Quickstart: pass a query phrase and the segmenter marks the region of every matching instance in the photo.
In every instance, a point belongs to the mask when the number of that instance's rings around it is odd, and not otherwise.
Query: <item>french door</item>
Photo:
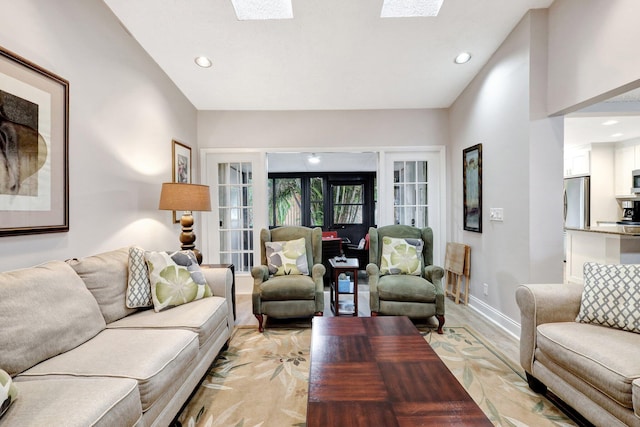
[[[441,265],[443,250],[446,234],[444,215],[446,204],[444,197],[444,148],[431,151],[383,152],[381,163],[381,178],[379,182],[380,225],[399,224],[414,226],[420,228],[431,227],[434,235],[434,264]]]

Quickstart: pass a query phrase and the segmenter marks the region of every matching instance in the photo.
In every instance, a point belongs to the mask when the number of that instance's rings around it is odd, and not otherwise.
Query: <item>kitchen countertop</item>
[[[625,236],[640,237],[640,225],[622,225],[616,224],[614,225],[601,225],[581,228],[565,227],[565,230],[572,231],[597,232],[598,233],[613,234]]]

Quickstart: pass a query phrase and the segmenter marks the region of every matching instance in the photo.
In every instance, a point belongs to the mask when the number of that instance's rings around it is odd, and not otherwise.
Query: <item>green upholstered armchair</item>
[[[443,334],[442,328],[445,322],[444,313],[444,294],[441,281],[444,275],[443,268],[433,265],[433,234],[431,228],[419,228],[403,225],[390,225],[378,228],[370,227],[369,263],[366,268],[370,289],[370,307],[372,316],[383,315],[405,315],[411,318],[428,318],[434,316],[438,319],[438,333]],[[413,243],[423,242],[422,255],[416,262],[410,259],[411,250],[406,250],[407,246],[400,246],[383,262],[383,246],[385,237],[401,239],[417,239]],[[414,275],[406,274],[406,269],[395,266],[389,264],[389,257],[401,263],[410,264],[410,269],[415,269],[418,274]],[[387,238],[387,245],[391,242]],[[391,272],[385,274],[385,270]]]
[[[264,315],[270,316],[274,318],[302,318],[323,315],[324,305],[324,290],[323,277],[325,273],[325,267],[322,263],[322,233],[321,228],[311,228],[299,226],[283,226],[272,230],[262,229],[260,234],[261,250],[261,265],[252,267],[252,275],[254,282],[252,297],[254,315],[258,318],[260,332],[264,332]],[[282,267],[274,274],[275,266],[279,261],[278,249],[274,252],[272,243],[269,250],[266,244],[276,242],[291,242],[304,237],[304,244],[308,274],[291,274],[291,272],[298,273],[297,268]],[[295,265],[295,263],[282,262],[286,265]],[[271,262],[272,271],[268,270]]]

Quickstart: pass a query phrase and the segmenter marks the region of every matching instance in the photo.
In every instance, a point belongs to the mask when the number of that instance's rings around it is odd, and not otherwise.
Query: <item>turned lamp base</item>
[[[202,262],[202,255],[199,250],[195,249],[195,244],[196,236],[193,230],[194,219],[191,211],[185,211],[180,220],[180,223],[182,227],[182,231],[179,237],[181,244],[181,250],[189,250],[193,251],[199,264],[203,263]]]

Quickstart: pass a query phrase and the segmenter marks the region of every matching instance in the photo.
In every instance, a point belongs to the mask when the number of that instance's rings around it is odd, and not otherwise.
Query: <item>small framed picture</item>
[[[464,230],[482,233],[482,144],[478,144],[463,150],[463,186],[464,208]]]
[[[172,181],[178,183],[192,183],[192,164],[191,147],[174,140],[172,142],[172,158],[173,162],[172,173]],[[173,223],[180,223],[180,217],[175,210],[173,213]]]

